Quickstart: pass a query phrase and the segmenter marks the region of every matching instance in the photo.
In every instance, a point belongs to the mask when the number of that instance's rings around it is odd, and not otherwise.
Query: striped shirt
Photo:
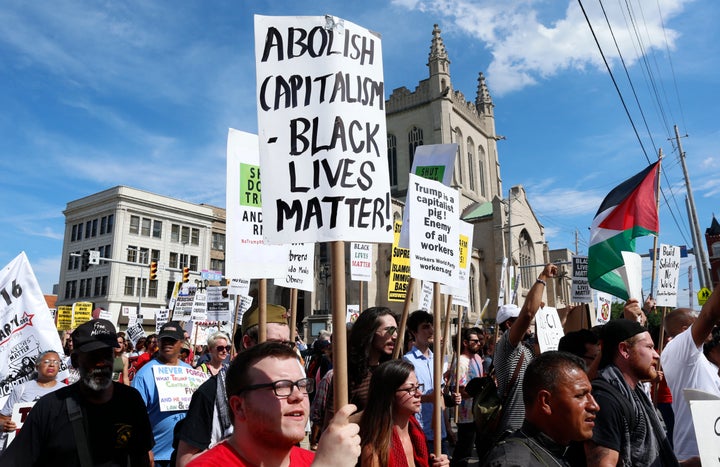
[[[522,394],[522,382],[525,370],[534,357],[533,351],[521,343],[514,348],[509,341],[509,331],[506,331],[497,343],[494,356],[494,364],[497,380],[499,396],[502,398],[509,384],[520,358],[521,352],[525,356],[513,388],[512,388],[504,405],[504,412],[498,434],[507,430],[514,431],[520,428],[524,422],[525,410]]]

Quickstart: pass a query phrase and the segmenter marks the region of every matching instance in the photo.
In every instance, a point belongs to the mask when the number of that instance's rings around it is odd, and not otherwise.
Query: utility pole
[[[685,154],[682,148],[680,137],[677,125],[674,125],[674,129],[679,152],[680,159],[686,183],[687,198],[686,200],[690,225],[693,236],[694,250],[698,267],[698,274],[701,287],[706,287],[711,288],[712,286],[706,253],[701,241],[700,231],[695,204],[685,160]]]
[[[575,230],[575,254],[576,256],[579,255],[579,232],[577,228]]]

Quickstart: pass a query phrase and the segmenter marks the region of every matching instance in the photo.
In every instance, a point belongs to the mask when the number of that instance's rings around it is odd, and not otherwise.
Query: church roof
[[[709,227],[706,231],[706,235],[720,235],[720,222],[719,224],[717,220],[714,215],[713,217],[710,228]]]
[[[465,221],[470,221],[488,217],[491,217],[493,214],[493,206],[491,202],[478,202],[472,204],[465,209],[460,218]]]

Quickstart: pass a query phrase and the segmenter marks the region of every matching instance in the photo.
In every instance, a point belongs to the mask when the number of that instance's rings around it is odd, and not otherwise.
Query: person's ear
[[[245,401],[244,397],[234,395],[229,397],[228,404],[233,415],[233,419],[237,418],[241,420],[246,419],[245,408]]]
[[[536,397],[536,405],[540,408],[541,412],[547,415],[552,415],[552,394],[547,390],[540,390]]]

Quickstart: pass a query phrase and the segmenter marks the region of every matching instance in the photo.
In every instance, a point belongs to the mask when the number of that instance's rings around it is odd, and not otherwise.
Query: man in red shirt
[[[321,466],[354,467],[360,452],[359,426],[349,422],[348,418],[355,409],[355,405],[347,405],[338,411],[321,439],[316,453],[295,446],[304,438],[309,411],[308,394],[314,390],[314,380],[306,376],[297,354],[285,344],[266,342],[239,353],[228,368],[226,382],[228,400],[233,420],[234,431],[230,437],[191,461],[187,467],[207,467],[221,465],[226,467],[285,466],[294,467]]]

